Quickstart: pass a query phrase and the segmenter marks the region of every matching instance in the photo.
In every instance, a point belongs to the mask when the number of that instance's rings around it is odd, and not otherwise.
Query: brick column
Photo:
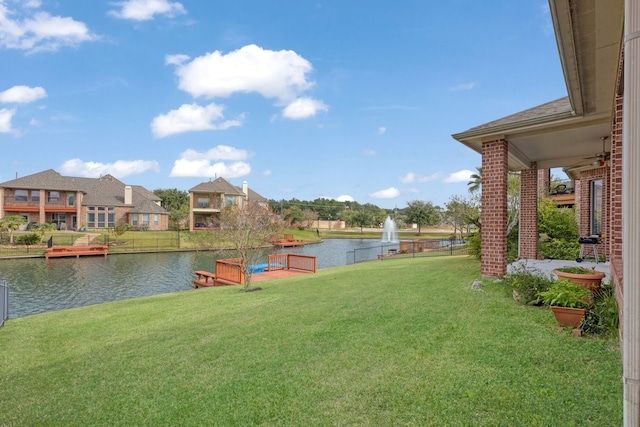
[[[507,162],[508,142],[503,139],[494,141],[488,142],[482,144],[482,186],[481,205],[482,209],[481,216],[481,274],[486,277],[503,277],[507,272],[507,188],[508,166]]]
[[[537,184],[539,192],[539,195],[544,197],[549,195],[550,191],[551,177],[551,173],[550,169],[537,169]]]
[[[526,169],[521,172],[520,187],[520,210],[519,233],[519,257],[523,259],[537,259],[538,251],[538,228],[537,224],[538,214],[538,170],[535,161],[528,170]]]

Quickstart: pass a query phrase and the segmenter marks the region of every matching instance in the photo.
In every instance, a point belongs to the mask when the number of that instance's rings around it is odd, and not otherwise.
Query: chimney
[[[248,185],[247,181],[243,181],[242,186],[242,192],[246,195],[244,196],[248,197]]]
[[[132,187],[128,185],[126,187],[125,185],[124,200],[125,205],[131,205],[132,203]]]

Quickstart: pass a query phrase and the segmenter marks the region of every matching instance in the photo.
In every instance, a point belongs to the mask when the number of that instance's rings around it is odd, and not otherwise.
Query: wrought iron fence
[[[8,319],[9,313],[9,286],[7,282],[3,280],[0,280],[0,327],[4,326],[4,322]]]
[[[382,243],[378,245],[355,249],[346,253],[346,264],[348,265],[360,262],[374,260],[378,259],[383,260],[394,256],[427,257],[462,255],[469,255],[469,250],[468,245],[463,240],[441,239],[431,239],[427,240],[420,240],[402,241],[395,243]]]

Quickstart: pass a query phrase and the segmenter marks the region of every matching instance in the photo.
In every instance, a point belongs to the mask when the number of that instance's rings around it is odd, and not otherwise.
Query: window
[[[34,202],[39,202],[40,200],[40,191],[38,190],[32,190],[31,193],[31,201]]]
[[[602,179],[590,181],[590,229],[592,235],[602,235],[602,201],[603,183]]]
[[[207,208],[209,205],[209,199],[207,198],[198,198],[197,201],[197,207],[200,208]]]
[[[71,207],[75,206],[75,194],[69,194],[67,199],[68,205],[69,206]]]
[[[47,202],[52,203],[58,203],[60,199],[60,195],[58,191],[49,191],[47,194]]]
[[[115,227],[115,208],[111,207],[109,207],[108,210],[108,227]]]
[[[22,201],[26,202],[28,199],[28,191],[26,190],[15,190],[14,197],[16,202],[17,201]]]
[[[158,214],[154,214],[154,225],[157,226],[159,225],[159,216]]]
[[[225,196],[225,207],[227,207],[231,205],[235,204],[236,200],[237,199],[233,196]]]
[[[104,211],[100,212],[99,210],[98,215],[98,220],[97,224],[98,228],[104,228],[105,226],[105,215]]]
[[[142,225],[148,226],[149,224],[149,214],[142,214]]]
[[[91,212],[88,212],[87,215],[87,227],[90,228],[95,228],[95,213]]]
[[[132,226],[138,226],[138,215],[137,213],[133,213],[132,215],[131,213],[131,218]]]

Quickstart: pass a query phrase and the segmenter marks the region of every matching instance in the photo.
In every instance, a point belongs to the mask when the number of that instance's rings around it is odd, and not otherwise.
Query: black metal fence
[[[3,280],[0,280],[0,327],[2,327],[9,316],[9,286],[7,282]]]
[[[129,237],[125,240],[113,236],[107,233],[103,233],[99,235],[84,235],[56,233],[50,238],[49,242],[45,242],[37,244],[9,244],[6,242],[0,245],[0,258],[21,257],[43,257],[48,246],[96,245],[109,245],[109,253],[120,253],[154,251],[163,251],[176,250],[181,248],[180,241],[180,233],[176,232],[171,235],[166,235],[159,236],[140,232],[140,234],[134,238]]]
[[[469,255],[469,250],[468,246],[463,240],[439,239],[430,239],[428,240],[422,240],[402,241],[395,243],[387,243],[383,242],[377,245],[357,249],[346,252],[346,264],[348,265],[365,261],[388,259],[390,257],[431,257],[461,255]]]

